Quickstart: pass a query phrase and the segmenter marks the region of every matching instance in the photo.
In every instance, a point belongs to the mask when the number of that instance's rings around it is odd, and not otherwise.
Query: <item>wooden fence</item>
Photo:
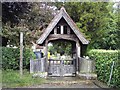
[[[31,59],[30,62],[30,73],[43,72],[45,72],[46,60],[45,58],[40,58],[42,59]]]
[[[80,57],[78,61],[80,62],[78,62],[79,64],[78,71],[81,73],[85,72],[83,73],[87,72],[85,73],[90,73],[95,72],[95,61],[93,60]]]
[[[49,59],[49,64],[48,75],[51,76],[75,76],[75,60],[55,60],[51,59],[50,61]]]

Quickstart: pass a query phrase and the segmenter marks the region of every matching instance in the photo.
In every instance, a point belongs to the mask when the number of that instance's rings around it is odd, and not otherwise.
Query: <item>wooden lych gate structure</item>
[[[67,13],[64,7],[63,6],[60,10],[60,11],[54,18],[43,33],[37,41],[36,43],[41,46],[43,46],[43,50],[44,56],[41,60],[31,60],[30,67],[31,73],[34,72],[48,72],[48,76],[75,76],[77,71],[78,73],[80,69],[80,59],[83,55],[87,45],[88,45],[89,41],[85,39],[85,38],[76,25]],[[55,41],[60,41],[64,42],[65,41],[69,41],[72,45],[72,59],[64,59],[66,60],[58,59],[48,59],[48,44],[49,42],[53,42]]]

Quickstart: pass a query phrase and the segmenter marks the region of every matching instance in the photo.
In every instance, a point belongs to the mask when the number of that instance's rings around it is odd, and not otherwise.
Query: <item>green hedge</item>
[[[115,65],[114,66],[112,78],[110,84],[111,87],[120,87],[120,60],[119,56],[120,54],[118,50],[92,50],[88,52],[88,56],[92,59],[95,60],[96,64],[96,72],[98,76],[98,80],[100,80],[106,83],[108,83],[110,75],[111,68],[113,61],[115,61]]]
[[[18,70],[19,68],[20,53],[20,49],[18,48],[13,48],[1,47],[2,49],[2,69],[7,70],[5,69],[9,69]],[[30,59],[32,55],[33,57],[33,54],[31,50],[29,49],[24,49],[23,54],[23,68],[25,69],[29,69]]]

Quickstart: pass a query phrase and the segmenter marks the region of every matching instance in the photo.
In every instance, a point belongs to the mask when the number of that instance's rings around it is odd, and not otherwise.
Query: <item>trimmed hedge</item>
[[[92,50],[88,52],[88,56],[92,59],[95,60],[96,64],[95,63],[96,67],[96,72],[98,76],[98,80],[99,80],[105,83],[108,83],[110,75],[111,67],[114,60],[115,62],[115,64],[114,64],[112,76],[110,84],[111,87],[119,87],[120,89],[120,57],[119,59],[120,52],[117,50]]]
[[[2,49],[2,69],[6,70],[9,69],[18,70],[19,68],[20,54],[20,49],[19,48],[15,48],[1,47]],[[23,69],[29,69],[30,59],[33,55],[32,51],[29,49],[24,49],[23,54]]]

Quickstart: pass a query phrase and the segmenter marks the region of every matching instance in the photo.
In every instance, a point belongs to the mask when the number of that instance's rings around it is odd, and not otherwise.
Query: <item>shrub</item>
[[[98,80],[100,80],[106,83],[108,83],[110,75],[111,67],[114,60],[115,62],[115,64],[113,69],[112,78],[110,84],[111,87],[120,87],[120,64],[119,51],[117,50],[92,50],[88,52],[88,56],[92,59],[95,60],[96,64],[95,63],[96,67],[96,72],[98,76]]]
[[[18,70],[19,68],[20,54],[20,49],[18,48],[12,48],[2,47],[2,69],[7,70],[5,69],[9,69]],[[23,68],[25,69],[29,69],[30,58],[33,56],[32,51],[29,49],[24,49],[23,54]]]

